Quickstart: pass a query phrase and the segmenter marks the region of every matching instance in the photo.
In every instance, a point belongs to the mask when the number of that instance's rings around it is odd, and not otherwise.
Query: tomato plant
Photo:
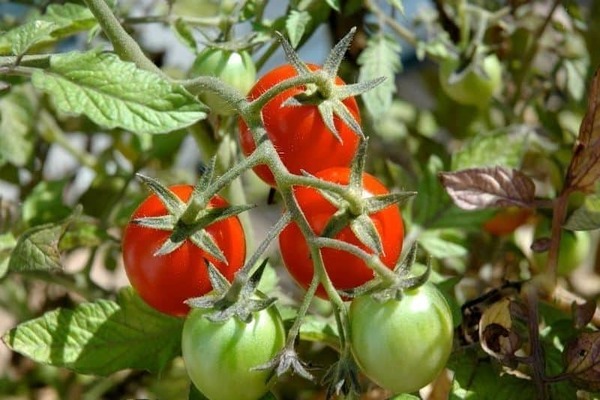
[[[442,61],[439,71],[439,77],[442,88],[447,95],[454,100],[459,103],[467,105],[483,105],[487,104],[490,98],[500,89],[502,76],[502,67],[497,56],[492,54],[485,57],[481,64],[481,73],[475,68],[470,69],[463,74],[458,81],[451,82],[452,74],[460,74],[461,60],[454,58],[448,58]]]
[[[533,213],[530,209],[526,209],[515,207],[508,207],[510,208],[503,209],[499,211],[491,218],[483,224],[483,229],[490,234],[497,236],[503,236],[514,232],[519,227],[526,223]]]
[[[188,298],[200,296],[211,290],[211,285],[208,278],[206,260],[210,261],[229,281],[243,264],[245,259],[245,242],[243,229],[238,217],[231,217],[209,225],[206,229],[223,253],[227,262],[219,261],[187,239],[179,248],[169,254],[158,256],[153,255],[170,236],[171,232],[143,227],[131,222],[126,227],[123,237],[123,258],[126,272],[131,284],[145,301],[157,310],[172,315],[183,316],[189,311],[189,307],[183,303]],[[164,205],[154,193],[143,201],[132,215],[131,219],[162,216],[168,214]],[[190,197],[194,188],[188,185],[177,185],[169,188],[182,200],[187,201]],[[222,197],[214,196],[209,203],[209,207],[223,207],[228,204]]]
[[[254,63],[250,54],[246,50],[234,51],[216,48],[206,48],[197,55],[193,64],[189,72],[189,77],[206,76],[212,76],[220,79],[225,83],[245,94],[249,91],[256,79],[256,69]],[[225,116],[233,114],[234,109],[217,95],[209,92],[200,94],[200,99],[208,105],[214,113]]]
[[[187,371],[194,385],[206,396],[212,400],[227,400],[231,399],[248,400],[257,400],[269,390],[269,377],[272,371],[252,369],[266,363],[283,348],[285,341],[285,332],[280,314],[274,306],[254,313],[250,322],[245,323],[235,318],[222,322],[212,322],[206,318],[207,310],[193,309],[189,314],[185,322],[182,335],[182,353]]]
[[[305,88],[299,87],[283,91],[267,103],[263,108],[261,114],[265,128],[282,161],[291,173],[298,174],[303,170],[313,174],[327,168],[337,166],[349,166],[355,154],[359,141],[359,135],[335,116],[334,120],[340,139],[339,141],[328,129],[324,123],[316,105],[309,104],[282,107],[283,103],[291,97],[304,93]],[[290,65],[286,64],[269,71],[257,81],[248,94],[249,100],[254,100],[267,90],[280,82],[297,75],[295,69]],[[252,135],[244,121],[240,119],[239,126],[241,147],[245,155],[251,154],[256,147]],[[270,185],[274,185],[274,177],[268,167],[261,165],[253,169],[261,179]],[[360,116],[357,102],[352,96],[342,101],[356,121],[360,123]],[[341,78],[336,78],[336,85],[345,85]],[[315,65],[309,64],[309,68],[314,71],[321,68]]]
[[[350,325],[350,336],[352,351],[360,368],[369,378],[382,387],[396,393],[411,393],[423,387],[435,379],[445,366],[453,346],[453,325],[451,312],[445,298],[433,284],[426,284],[417,288],[403,292],[401,300],[389,299],[381,303],[368,296],[358,297],[352,301],[349,311]]]
[[[325,268],[335,288],[339,290],[354,288],[366,282],[374,277],[374,273],[360,258],[345,251],[326,248],[321,250]],[[314,270],[309,251],[306,241],[297,224],[293,222],[288,225],[279,236],[279,245],[284,264],[292,276],[302,287],[307,288],[311,282]],[[390,206],[369,216],[373,222],[380,237],[383,247],[383,253],[380,258],[389,269],[393,268],[401,253],[404,232],[402,219],[398,206]],[[337,210],[319,191],[313,188],[299,187],[294,189],[294,195],[311,228],[315,234],[320,235],[328,222]],[[347,168],[335,167],[318,172],[315,176],[324,180],[340,184],[348,184],[351,171]],[[367,173],[363,173],[363,198],[389,193],[387,189],[379,180]],[[355,245],[370,252],[359,240],[349,227],[345,227],[333,237]],[[328,298],[323,288],[319,287],[316,294],[323,298]]]

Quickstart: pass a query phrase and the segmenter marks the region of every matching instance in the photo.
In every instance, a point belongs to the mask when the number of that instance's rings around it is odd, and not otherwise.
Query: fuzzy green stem
[[[221,80],[215,77],[207,76],[198,76],[198,77],[180,82],[191,94],[195,95],[207,91],[218,95],[223,100],[233,107],[237,112],[243,115],[245,113],[247,101],[240,91],[226,84]]]
[[[407,42],[415,48],[418,42],[418,41],[416,36],[409,30],[400,24],[387,13],[382,10],[379,6],[376,1],[372,0],[366,0],[365,4],[368,10],[372,12],[376,17],[384,22],[390,28],[401,38]]]
[[[352,254],[364,261],[367,266],[375,271],[386,283],[393,284],[396,282],[397,278],[393,271],[386,267],[381,261],[378,255],[369,253],[352,244],[331,238],[321,237],[315,237],[311,242],[316,246],[321,247],[325,247],[347,252]]]
[[[102,29],[112,44],[115,51],[121,59],[135,63],[139,68],[156,73],[162,76],[163,72],[145,55],[138,44],[124,29],[108,5],[105,0],[84,0],[86,5],[94,15]]]
[[[317,289],[319,285],[320,281],[318,274],[314,274],[313,278],[298,309],[298,312],[292,326],[288,332],[286,343],[286,347],[293,349],[294,347],[295,341],[299,333],[302,321],[307,313],[310,305],[315,295]]]

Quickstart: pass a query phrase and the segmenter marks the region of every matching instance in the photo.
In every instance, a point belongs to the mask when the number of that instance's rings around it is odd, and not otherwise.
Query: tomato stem
[[[140,68],[157,74],[164,77],[164,73],[146,56],[138,44],[124,29],[105,0],[84,0],[86,5],[94,15],[103,31],[112,43],[114,50],[122,60],[134,62]]]

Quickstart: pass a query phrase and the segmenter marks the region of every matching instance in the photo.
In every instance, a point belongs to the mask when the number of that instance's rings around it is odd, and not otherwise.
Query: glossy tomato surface
[[[453,325],[451,311],[445,299],[436,287],[430,284],[426,284],[416,289],[406,291],[400,300],[392,299],[380,303],[369,296],[355,297],[350,306],[350,337],[353,354],[357,363],[366,376],[382,387],[396,394],[414,392],[432,382],[445,366],[452,349],[453,339]]]
[[[253,314],[252,320],[246,324],[233,317],[222,323],[214,323],[205,318],[207,310],[195,309],[190,312],[184,325],[182,336],[182,353],[189,376],[198,390],[211,400],[257,400],[269,390],[268,381],[271,371],[266,370],[258,371],[252,369],[269,361],[285,346],[285,332],[281,317],[274,306]]]
[[[256,79],[256,69],[253,61],[250,55],[247,51],[232,51],[221,49],[206,48],[198,54],[189,72],[189,77],[206,76],[212,76],[220,79],[225,83],[240,91],[242,94],[246,95],[253,85]],[[214,93],[206,92],[200,95],[200,99],[208,105],[212,111],[220,115],[232,115],[234,112],[234,108]]]
[[[322,253],[323,261],[327,272],[335,288],[339,290],[354,288],[365,283],[374,277],[374,273],[360,258],[347,252],[328,248],[323,248]],[[311,282],[314,270],[308,246],[297,224],[293,221],[282,232],[279,237],[279,244],[282,257],[285,265],[292,276],[303,288],[307,288]],[[403,224],[399,208],[394,205],[370,215],[382,241],[384,253],[381,257],[382,262],[391,270],[395,265],[401,253],[404,234]],[[313,231],[320,235],[330,219],[337,210],[318,190],[306,187],[295,187],[294,194],[296,199]],[[315,176],[324,180],[341,184],[349,183],[350,169],[337,167],[318,172]],[[387,188],[372,175],[363,173],[363,197],[388,193]],[[349,227],[345,227],[334,238],[359,246],[363,249],[371,252],[365,245],[360,242]],[[324,288],[319,287],[316,294],[323,298],[327,298]]]
[[[161,256],[154,256],[154,252],[158,250],[169,236],[171,232],[147,228],[131,222],[126,227],[123,238],[123,256],[126,273],[131,284],[145,301],[154,308],[164,313],[177,316],[185,316],[190,308],[182,302],[189,298],[201,296],[211,290],[205,259],[213,263],[227,279],[232,280],[236,271],[242,267],[245,259],[245,240],[242,225],[237,217],[231,217],[210,225],[206,229],[211,235],[227,259],[227,263],[220,262],[192,243],[189,239],[172,253]],[[167,214],[167,210],[157,196],[152,194],[137,208],[131,218],[163,216]],[[187,184],[169,187],[181,200],[188,201],[194,188]],[[208,205],[212,207],[222,207],[228,204],[222,197],[215,196]]]
[[[300,87],[284,91],[267,103],[262,110],[262,119],[269,138],[273,143],[283,163],[291,173],[298,174],[303,170],[313,174],[327,168],[337,166],[349,166],[353,158],[359,143],[359,135],[336,117],[334,122],[342,141],[338,141],[325,125],[316,105],[289,106],[281,107],[286,100],[303,92],[304,88]],[[248,94],[249,100],[254,100],[267,90],[280,82],[297,75],[295,69],[290,65],[285,64],[272,70],[260,78]],[[239,124],[241,148],[246,156],[252,153],[256,147],[250,131],[244,121],[240,119]],[[253,169],[261,179],[270,185],[274,185],[274,178],[270,170],[266,166],[262,165]],[[347,98],[343,102],[359,124],[360,118],[357,102],[354,98]],[[310,70],[318,70],[318,66],[308,64]],[[343,81],[338,77],[335,84],[344,85]]]

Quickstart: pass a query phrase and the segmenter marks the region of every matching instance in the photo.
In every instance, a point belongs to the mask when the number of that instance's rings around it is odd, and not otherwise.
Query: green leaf
[[[122,61],[114,54],[94,52],[72,52],[68,54],[52,56],[49,70],[37,70],[32,77],[33,84],[50,95],[57,108],[64,112],[72,114],[84,114],[97,124],[110,129],[118,127],[135,132],[166,133],[192,124],[205,117],[204,108],[198,101],[181,87],[173,85],[158,75],[138,68],[132,63]]]
[[[393,97],[396,91],[395,75],[402,70],[401,57],[400,59],[401,48],[398,41],[387,35],[379,34],[369,40],[366,47],[361,53],[358,59],[360,69],[358,81],[364,82],[382,77],[387,78],[384,82],[362,95],[366,107],[370,114],[375,118],[381,115],[391,106]]]
[[[323,343],[335,348],[339,347],[339,339],[335,325],[332,321],[325,320],[324,318],[312,315],[308,315],[302,320],[302,324],[300,328],[300,340]]]
[[[305,32],[308,25],[311,21],[311,17],[309,13],[305,11],[292,10],[288,16],[285,23],[286,27],[286,31],[288,35],[292,47],[296,48],[300,42]]]
[[[12,233],[8,232],[0,235],[0,279],[5,276],[8,270],[9,263],[10,257],[10,253],[15,246],[17,242]]]
[[[489,167],[498,165],[510,168],[519,168],[526,148],[525,143],[527,139],[527,135],[510,135],[505,132],[501,132],[490,135],[480,135],[467,142],[464,147],[454,154],[452,161],[452,170],[457,170],[480,167]]]
[[[594,230],[600,228],[600,194],[595,194],[586,197],[583,205],[574,211],[565,223],[564,228],[567,229],[576,231],[581,230]]]
[[[388,399],[389,400],[420,400],[421,398],[417,396],[410,394],[402,394],[394,396],[393,396]]]
[[[48,21],[36,20],[30,23],[22,25],[16,28],[15,29],[14,39],[11,48],[11,53],[15,55],[23,55],[35,44],[46,40],[50,40],[51,38],[50,34],[56,29],[57,24]]]
[[[34,125],[36,121],[34,115],[38,102],[36,98],[32,86],[28,85],[23,85],[15,86],[11,89],[10,93],[0,98],[0,165],[7,162],[19,167],[24,167],[33,154],[33,142],[32,138]]]
[[[44,15],[36,15],[23,24],[11,30],[0,36],[0,54],[10,54],[19,55],[23,54],[30,48],[36,45],[52,42],[78,32],[93,28],[97,23],[92,13],[86,7],[72,3],[64,4],[53,4],[48,7]]]
[[[507,374],[500,375],[493,365],[488,361],[481,361],[476,352],[466,350],[461,352],[456,352],[451,359],[449,366],[455,373],[450,395],[448,400],[470,400],[483,399],[506,400],[528,400],[536,398],[535,384],[530,380],[520,379],[514,376]]]
[[[326,3],[333,9],[339,12],[340,10],[340,0],[326,0]]]
[[[467,254],[467,249],[461,245],[452,241],[446,239],[440,236],[442,231],[429,230],[420,235],[418,240],[420,244],[428,254],[435,258],[461,257]]]
[[[36,185],[23,203],[22,210],[22,219],[30,226],[40,225],[46,223],[56,222],[65,218],[71,213],[71,208],[65,205],[62,199],[67,180],[59,181],[43,181]]]
[[[50,271],[61,270],[60,253],[58,246],[59,241],[63,234],[69,221],[68,220],[61,223],[53,224],[55,223],[36,226],[25,231],[18,239],[18,241],[11,255],[8,268],[12,271],[20,272],[27,271]]]
[[[116,302],[102,299],[89,303],[83,303],[73,309],[59,309],[49,312],[38,318],[22,323],[4,335],[3,340],[9,348],[26,356],[39,363],[69,368],[79,373],[102,375],[107,375],[120,370],[130,368],[153,371],[159,371],[174,357],[180,353],[180,339],[183,319],[168,316],[152,309],[143,302],[130,287],[121,291]]]

